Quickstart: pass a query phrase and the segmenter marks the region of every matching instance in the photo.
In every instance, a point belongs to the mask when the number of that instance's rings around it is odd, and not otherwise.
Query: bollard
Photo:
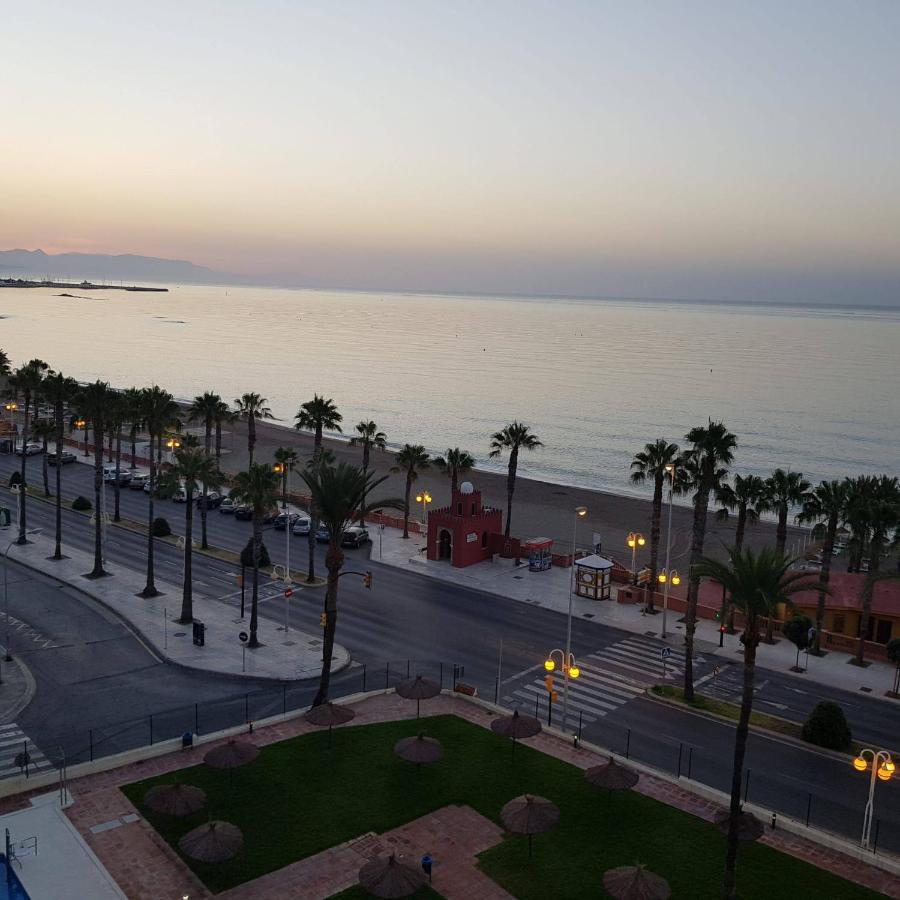
[[[538,704],[539,700],[539,696],[537,694],[535,697],[535,718],[538,718],[539,712]]]
[[[743,802],[746,803],[748,798],[749,791],[750,773],[751,769],[748,769],[746,773],[745,780],[744,794],[744,798]]]
[[[689,752],[687,768],[687,778],[691,780],[692,764],[692,758],[693,746],[689,747]]]
[[[777,826],[777,813],[773,810],[771,820],[771,826],[772,830],[775,830]]]
[[[365,694],[366,691],[367,667],[367,665],[363,663],[362,680],[362,689]]]
[[[806,817],[806,827],[809,827],[811,810],[811,804],[812,796],[810,792],[808,795],[808,799]]]
[[[679,746],[678,758],[677,769],[677,778],[681,777],[682,754],[683,750],[683,743],[680,743]]]
[[[499,705],[499,677],[495,677],[495,705]]]
[[[199,704],[195,702],[195,721],[194,734],[199,734]]]
[[[577,739],[580,739],[582,734],[583,720],[583,711],[579,711],[579,723],[578,728]],[[577,742],[576,745],[577,747]]]
[[[432,879],[432,874],[433,858],[430,854],[422,855],[421,862],[421,866],[424,872],[428,877],[430,883]]]
[[[385,689],[387,690],[389,686],[389,669],[390,663],[387,661],[385,671]]]
[[[153,716],[152,713],[149,717],[149,742],[152,747],[154,742],[153,725]]]
[[[287,685],[283,683],[283,704],[282,702],[283,710],[283,716],[286,715],[286,689]]]
[[[249,722],[249,694],[245,694],[245,723]]]
[[[629,758],[630,742],[631,732],[631,728],[628,728],[626,737],[625,758],[627,759]]]

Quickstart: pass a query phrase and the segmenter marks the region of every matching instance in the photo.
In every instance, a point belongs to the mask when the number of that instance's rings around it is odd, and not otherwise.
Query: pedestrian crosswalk
[[[26,760],[25,755],[27,752],[27,770],[29,775],[55,768],[48,759],[15,723],[0,725],[0,778],[6,778],[26,773]]]
[[[684,651],[638,636],[626,638],[592,653],[578,660],[579,678],[569,680],[569,710],[588,724],[596,721],[615,711],[632,699],[643,694],[647,687],[663,679],[663,650],[669,650],[666,659],[666,676],[671,679],[683,674]],[[544,670],[538,669],[526,680],[517,679],[507,686],[504,702],[508,705],[517,706],[546,715],[548,695]],[[562,693],[562,679],[557,675],[554,686],[559,696],[557,705],[561,707]]]

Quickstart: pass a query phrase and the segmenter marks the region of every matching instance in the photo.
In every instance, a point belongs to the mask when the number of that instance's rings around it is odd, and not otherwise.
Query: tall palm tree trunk
[[[155,586],[154,559],[154,541],[153,526],[155,509],[154,508],[154,499],[157,473],[154,452],[154,436],[152,431],[149,436],[150,484],[148,507],[148,540],[146,585],[141,595],[146,598],[156,597],[159,593]],[[161,442],[162,438],[159,434],[156,441]]]
[[[830,574],[832,565],[833,551],[838,522],[838,515],[831,515],[828,522],[823,549],[823,556],[821,568],[821,583],[826,589],[830,581]],[[820,590],[818,597],[816,615],[816,630],[814,646],[811,652],[817,656],[822,656],[821,643],[821,635],[824,625],[826,606],[826,591]]]
[[[94,508],[95,513],[94,564],[90,577],[100,577],[106,574],[103,568],[103,548],[102,541],[104,524],[103,519],[105,511],[101,507],[101,502],[103,479],[103,431],[95,426],[94,431],[95,455],[94,470],[94,493],[95,497]]]
[[[874,590],[880,565],[880,558],[882,550],[882,542],[879,535],[872,539],[870,546],[869,570],[864,583],[861,597],[862,603],[862,608],[859,627],[859,638],[854,662],[858,665],[864,665],[865,644],[868,636]]]
[[[259,571],[262,526],[261,515],[254,509],[253,520],[253,567],[252,586],[251,615],[250,619],[248,648],[253,649],[257,648],[261,645],[258,639],[258,605]]]
[[[251,411],[248,416],[248,439],[249,465],[253,464],[253,458],[256,441],[255,422],[255,416]]]
[[[131,460],[130,467],[132,470],[136,468],[136,448],[137,430],[133,425],[130,431],[131,455]]]
[[[410,510],[410,501],[412,482],[412,469],[408,469],[406,479],[404,501],[404,528],[402,537],[405,539],[409,539],[409,533],[408,526]]]
[[[62,404],[58,403],[55,408],[57,449],[57,453],[55,478],[56,482],[55,523],[55,547],[52,559],[59,560],[63,558],[61,546],[62,519],[61,512],[62,505],[61,490],[61,479],[63,444],[64,424]]]
[[[326,557],[326,567],[328,572],[325,599],[325,610],[326,620],[323,647],[323,661],[320,679],[320,685],[312,705],[317,706],[327,701],[329,690],[332,658],[335,640],[337,615],[338,581],[341,567],[345,558],[336,540],[331,539]]]
[[[192,542],[193,520],[193,503],[191,495],[194,491],[190,484],[185,484],[188,491],[188,499],[185,505],[185,536],[182,609],[179,624],[189,624],[193,622],[192,603]]]
[[[779,509],[778,520],[776,534],[776,550],[779,555],[783,556],[785,553],[787,534],[787,516],[788,514],[786,509]]]
[[[27,441],[29,418],[29,395],[26,391],[24,396],[25,408],[23,431],[21,444],[22,454],[20,468],[21,480],[18,489],[19,517],[19,532],[17,540],[17,545],[23,545],[27,543],[26,504],[27,493],[26,472],[27,457],[25,453],[25,448]]]
[[[370,452],[369,445],[366,441],[363,446],[363,451],[362,468],[364,476],[367,476],[370,458]],[[360,516],[359,523],[361,527],[365,527],[365,518],[364,511],[366,508],[366,494],[364,490],[362,497],[362,501],[360,507]]]
[[[112,463],[113,461],[113,433],[112,429],[108,432],[107,441],[107,462]],[[102,442],[102,434],[101,436],[101,444]]]
[[[310,529],[308,537],[308,564],[307,583],[313,583],[315,579],[315,565],[316,533],[318,526],[317,509],[312,497],[310,503]],[[317,463],[321,452],[322,438],[322,429],[317,427],[314,437],[313,464]]]
[[[659,471],[654,478],[654,492],[652,504],[651,523],[650,573],[647,611],[654,613],[654,592],[657,585],[658,562],[661,528],[661,514],[663,493],[664,471]]]
[[[45,497],[49,498],[51,494],[49,486],[48,443],[48,438],[45,433],[42,439],[42,447],[43,451],[42,456],[42,475]]]
[[[732,900],[736,895],[736,868],[738,845],[738,817],[741,810],[741,789],[749,728],[749,722],[752,708],[757,638],[754,629],[748,629],[745,633],[743,683],[740,714],[736,731],[731,789],[729,829],[727,835],[726,859],[722,893],[723,900]]]
[[[222,445],[222,423],[221,419],[216,419],[215,424],[215,455],[217,463],[221,461]]]
[[[702,489],[696,496],[694,513],[690,562],[690,573],[685,624],[684,696],[687,701],[694,701],[693,669],[693,656],[694,636],[696,628],[697,606],[700,581],[694,570],[703,556],[709,499],[709,489]]]
[[[201,549],[208,549],[207,517],[208,511],[208,485],[204,482],[202,486],[202,494],[200,506],[201,520]],[[206,455],[209,456],[211,451],[212,421],[208,416],[205,421],[204,448]]]
[[[507,489],[507,512],[505,529],[504,533],[506,537],[510,537],[512,504],[516,478],[518,449],[513,449],[510,454],[508,466]]]
[[[746,503],[740,503],[738,510],[738,516],[735,535],[735,541],[734,546],[737,551],[741,550],[744,541],[748,511]],[[733,605],[729,603],[726,628],[726,632],[733,635],[736,631],[734,622],[735,620],[735,609]],[[723,584],[723,610],[727,601],[727,590]]]
[[[120,512],[120,499],[121,487],[120,483],[121,463],[121,432],[118,426],[116,430],[115,449],[115,472],[114,495],[114,513],[113,520],[118,523],[121,519]]]

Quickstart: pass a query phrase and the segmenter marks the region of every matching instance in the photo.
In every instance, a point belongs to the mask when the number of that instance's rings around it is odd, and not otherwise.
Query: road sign
[[[243,643],[247,642],[249,638],[248,634],[247,633],[243,631],[239,633],[239,640]]]
[[[284,594],[285,598],[289,598],[294,595],[292,594],[294,593],[292,588],[289,588],[285,589]]]
[[[661,659],[665,660],[672,656],[672,649],[668,647],[665,647],[660,650]]]

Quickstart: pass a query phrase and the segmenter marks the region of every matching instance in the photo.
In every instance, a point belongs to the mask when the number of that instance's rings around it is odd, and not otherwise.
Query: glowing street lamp
[[[676,476],[674,463],[669,463],[664,467],[665,472],[669,479],[669,491],[668,506],[669,504],[666,544],[666,555],[664,572],[668,572],[670,564],[670,559],[672,532],[672,514],[674,486]],[[668,586],[669,583],[667,579],[659,578],[659,580],[664,586],[663,613],[661,638],[666,639]]]
[[[863,748],[852,763],[856,771],[863,772],[870,768],[871,772],[868,799],[865,809],[861,841],[861,847],[865,849],[869,848],[871,828],[874,817],[874,794],[876,779],[887,782],[893,777],[896,767],[889,752],[884,750],[877,751],[869,748]],[[871,758],[871,765],[867,760],[867,756]]]
[[[645,546],[646,540],[642,533],[629,532],[626,543],[632,552],[632,574],[633,584],[637,586],[636,557],[637,548]]]
[[[557,668],[556,656],[558,655],[564,678],[564,697],[563,730],[565,730],[565,722],[569,680],[580,678],[581,672],[577,665],[573,654],[557,648],[551,651],[543,664],[546,672],[545,681],[548,691],[548,724],[550,720],[550,711],[555,693],[552,687],[553,681],[552,674]]]
[[[423,524],[427,524],[427,505],[431,503],[433,499],[429,493],[426,491],[416,495],[416,502],[422,503],[423,513]]]
[[[87,425],[87,421],[83,418],[78,418],[72,423],[76,429],[83,430],[84,450],[84,455],[88,456]]]
[[[574,658],[571,651],[571,641],[574,586],[575,557],[577,538],[577,527],[579,520],[587,516],[588,508],[584,506],[579,506],[574,509],[572,553],[572,562],[570,574],[570,584],[568,608],[565,654],[562,658],[565,672],[562,729],[565,733],[567,727],[568,693],[569,678],[578,676],[572,676],[570,671]],[[570,660],[570,664],[566,667],[565,660]]]

